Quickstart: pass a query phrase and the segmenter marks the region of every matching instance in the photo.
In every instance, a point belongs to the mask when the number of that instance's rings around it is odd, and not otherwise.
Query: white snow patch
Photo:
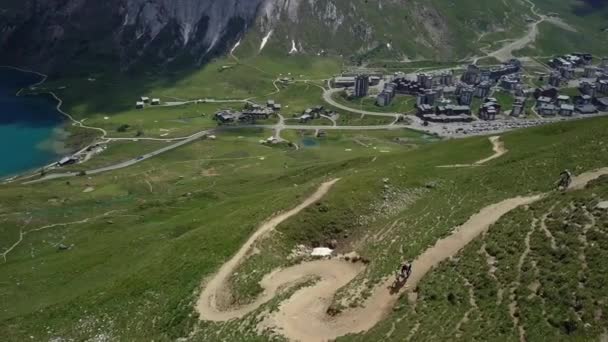
[[[261,52],[263,50],[267,43],[273,32],[273,30],[270,30],[267,34],[262,40],[259,51]]]
[[[219,38],[219,36],[215,36],[211,42],[210,45],[206,51],[205,54],[209,53],[215,46]]]
[[[241,42],[241,40],[237,41],[237,42],[232,49],[231,48],[230,54],[233,54],[238,47],[240,46]]]
[[[608,209],[608,201],[605,201],[598,203],[597,208],[600,209]]]
[[[192,30],[192,25],[189,23],[185,23],[182,28],[182,36],[183,44],[184,46],[188,44]]]
[[[392,46],[391,43],[387,43],[386,45],[389,50],[392,50]]]
[[[331,256],[331,255],[333,252],[333,250],[329,248],[321,247],[319,248],[314,248],[311,254],[311,256],[316,257],[326,257]]]
[[[298,52],[298,50],[296,46],[295,40],[292,40],[292,47],[289,53],[289,54],[293,54]]]

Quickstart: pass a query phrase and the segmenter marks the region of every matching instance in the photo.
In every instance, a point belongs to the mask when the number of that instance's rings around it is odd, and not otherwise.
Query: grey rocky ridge
[[[473,48],[472,43],[460,37],[476,37],[478,32],[490,32],[503,30],[523,24],[525,18],[518,10],[527,8],[518,1],[511,4],[493,2],[475,5],[477,11],[460,13],[445,0],[428,1],[412,0],[349,1],[333,0],[66,0],[61,1],[7,0],[0,7],[0,42],[5,48],[0,57],[0,62],[15,65],[45,67],[48,71],[63,66],[65,61],[119,63],[125,69],[142,62],[165,63],[184,61],[200,64],[215,56],[228,52],[241,38],[249,53],[258,53],[262,39],[268,37],[274,49],[283,53],[298,51],[314,55],[328,53],[350,57],[355,54],[386,54],[403,59],[430,55],[448,58],[468,54]],[[463,0],[463,7],[469,7],[477,1]],[[494,17],[481,16],[487,12]]]

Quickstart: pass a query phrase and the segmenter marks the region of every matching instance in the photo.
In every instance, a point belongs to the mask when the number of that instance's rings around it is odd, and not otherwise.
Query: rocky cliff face
[[[46,69],[56,69],[71,60],[111,60],[126,68],[138,62],[168,63],[184,56],[199,63],[207,58],[223,51],[244,33],[255,20],[259,9],[264,0],[59,0],[52,1],[39,0],[25,0],[22,4],[0,9],[0,41],[5,52],[0,57],[4,62],[25,65],[41,65]]]
[[[174,63],[202,63],[233,48],[238,41],[243,40],[239,53],[257,53],[266,52],[322,54],[329,53],[345,56],[379,54],[392,58],[402,58],[461,55],[469,50],[479,33],[493,27],[497,30],[508,30],[507,25],[524,25],[521,8],[499,1],[460,0],[461,6],[475,7],[475,11],[456,11],[451,0],[438,0],[431,2],[422,0],[153,0],[4,0],[0,7],[0,63],[32,67],[43,70],[66,70],[74,67],[101,66],[112,65],[127,69],[139,65],[160,65]],[[495,12],[491,25],[482,21],[491,12]],[[502,18],[495,13],[504,13]],[[470,14],[473,18],[463,17]]]

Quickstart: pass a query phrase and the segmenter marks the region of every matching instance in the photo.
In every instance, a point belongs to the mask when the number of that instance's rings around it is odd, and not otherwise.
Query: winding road
[[[206,131],[198,132],[171,145],[162,148],[153,152],[125,161],[105,167],[85,171],[85,175],[93,175],[116,170],[132,166],[139,163],[187,144],[203,138],[214,130],[208,130]],[[73,177],[79,176],[81,172],[68,172],[64,173],[54,173],[48,174],[38,179],[22,183],[26,185],[38,183],[54,179]]]

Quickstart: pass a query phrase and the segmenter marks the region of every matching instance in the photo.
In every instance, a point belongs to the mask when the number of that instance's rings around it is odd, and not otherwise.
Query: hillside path
[[[486,158],[477,161],[472,164],[464,164],[442,165],[437,167],[442,168],[459,168],[479,166],[483,165],[491,161],[501,157],[507,153],[508,153],[508,149],[505,146],[504,142],[500,140],[500,136],[493,136],[489,138],[491,143],[494,154]]]
[[[279,288],[269,281],[263,281],[262,284],[265,290],[263,294],[250,304],[237,309],[225,311],[221,310],[222,300],[229,296],[229,290],[226,284],[235,270],[249,254],[250,250],[255,243],[277,227],[281,223],[302,211],[302,210],[321,199],[339,179],[335,179],[324,183],[314,193],[293,209],[278,215],[263,223],[258,229],[245,243],[233,257],[223,265],[215,275],[205,284],[196,306],[197,311],[199,312],[202,319],[213,321],[225,321],[241,317],[253,311],[274,297]],[[295,273],[296,279],[302,277]],[[313,265],[312,269],[317,269]]]
[[[312,195],[299,205],[289,211],[274,217],[262,225],[233,257],[205,284],[196,306],[201,320],[218,321],[226,321],[240,318],[254,311],[273,298],[282,289],[317,277],[317,282],[312,285],[298,290],[292,296],[281,303],[277,310],[267,315],[259,324],[260,330],[273,330],[294,341],[328,341],[344,335],[368,331],[389,314],[402,293],[415,289],[424,276],[443,261],[458,254],[461,249],[486,231],[504,215],[519,207],[532,204],[543,198],[548,194],[514,197],[486,207],[472,216],[463,224],[455,228],[451,234],[423,252],[413,263],[413,270],[406,287],[396,294],[391,294],[388,288],[394,279],[388,278],[373,289],[370,297],[359,307],[347,309],[335,317],[328,316],[327,312],[336,292],[362,272],[365,266],[338,259],[321,260],[299,264],[291,267],[278,269],[265,276],[260,284],[264,291],[253,303],[241,307],[224,310],[218,304],[218,299],[228,295],[230,290],[226,285],[228,279],[238,266],[247,256],[254,243],[282,222],[293,216],[325,195],[337,179],[324,184]],[[570,190],[580,189],[591,181],[608,174],[608,167],[582,174],[576,177]]]

